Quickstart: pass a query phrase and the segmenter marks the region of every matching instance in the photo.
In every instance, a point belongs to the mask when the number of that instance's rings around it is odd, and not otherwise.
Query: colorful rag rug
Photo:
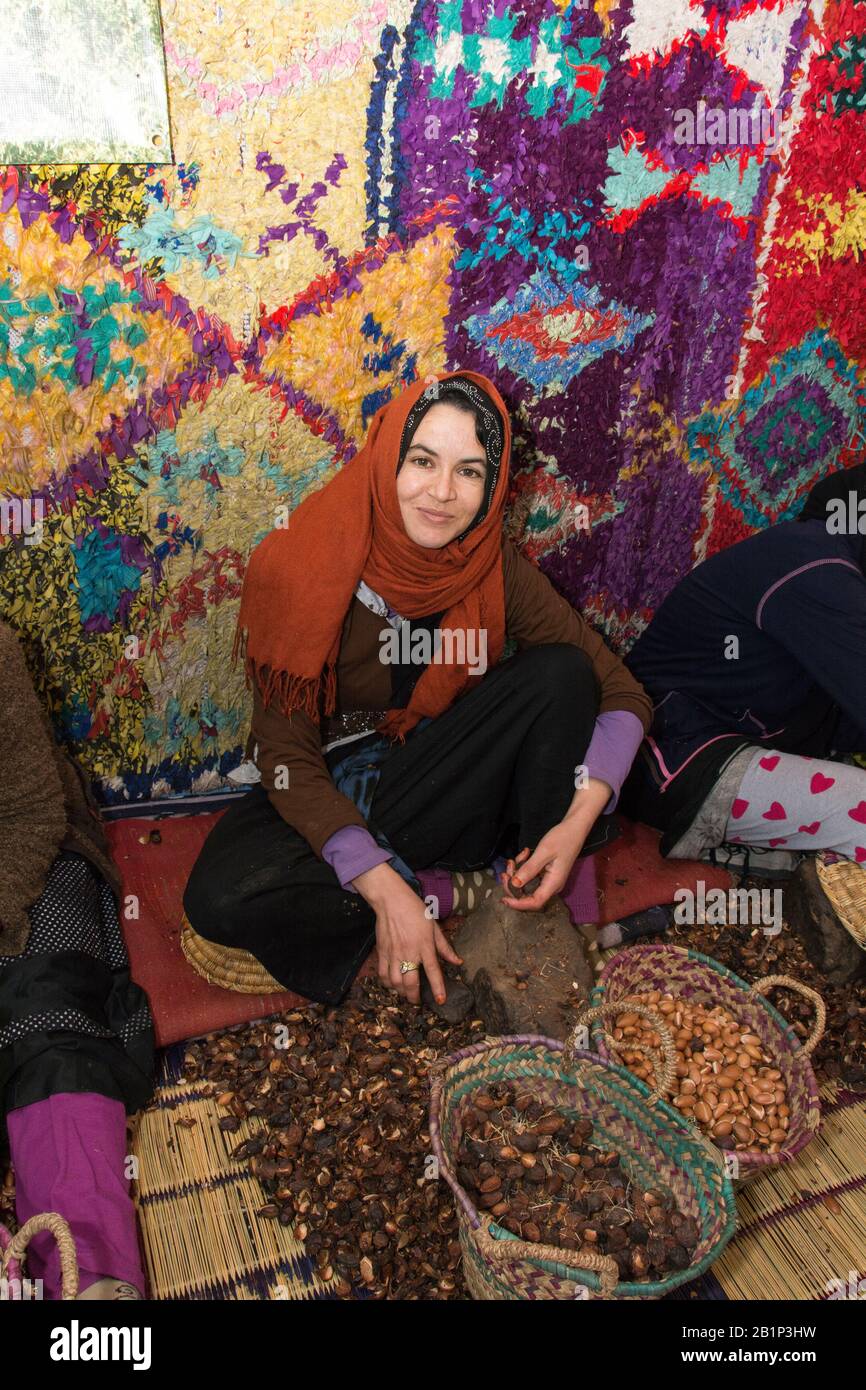
[[[249,548],[355,453],[373,413],[407,382],[450,367],[469,366],[492,375],[515,415],[515,466],[508,529],[522,548],[624,650],[671,588],[700,557],[794,512],[816,477],[863,457],[866,392],[866,198],[859,173],[866,163],[866,0],[326,0],[260,0],[254,22],[243,0],[161,0],[175,165],[13,165],[0,169],[0,614],[18,630],[57,728],[111,803],[213,790],[241,763],[248,697],[228,655]]]

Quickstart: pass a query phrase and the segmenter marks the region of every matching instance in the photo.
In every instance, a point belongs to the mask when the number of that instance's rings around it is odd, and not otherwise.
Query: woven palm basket
[[[456,1197],[465,1277],[472,1296],[478,1300],[654,1299],[703,1274],[731,1238],[736,1221],[733,1191],[717,1150],[686,1124],[676,1110],[662,1100],[647,1104],[647,1089],[628,1071],[585,1051],[568,1051],[560,1040],[527,1034],[493,1039],[454,1053],[433,1068],[430,1120],[431,1144],[441,1172]],[[599,1143],[619,1153],[622,1169],[641,1190],[655,1189],[671,1195],[682,1213],[697,1219],[700,1234],[692,1266],[653,1283],[620,1282],[616,1264],[602,1253],[581,1253],[523,1241],[476,1208],[455,1174],[456,1156],[475,1093],[499,1082],[519,1083],[531,1089],[536,1098],[571,1120],[590,1117]]]
[[[785,1164],[799,1154],[816,1134],[820,1121],[820,1101],[810,1055],[823,1033],[826,1020],[826,1008],[817,992],[787,976],[767,976],[751,985],[713,959],[694,950],[661,944],[628,946],[607,961],[591,997],[591,1005],[615,1005],[618,1010],[633,1006],[647,991],[658,990],[691,1001],[723,1006],[747,1030],[756,1034],[781,1075],[790,1109],[788,1137],[777,1154],[756,1150],[736,1151],[728,1160],[735,1159],[735,1182],[742,1183],[769,1169]],[[764,990],[781,985],[806,995],[815,1004],[816,1020],[811,1036],[803,1044],[779,1012],[764,998]],[[599,1055],[611,1060],[619,1046],[597,1019],[592,1026],[592,1039]],[[663,1094],[671,1094],[676,1085],[665,1082]]]
[[[0,1223],[0,1287],[3,1291],[3,1297],[21,1297],[26,1280],[23,1264],[28,1246],[34,1236],[46,1231],[52,1234],[57,1244],[60,1264],[62,1299],[68,1301],[77,1299],[79,1284],[79,1269],[75,1244],[67,1221],[56,1212],[47,1212],[34,1215],[13,1235]]]
[[[267,995],[285,992],[285,987],[275,980],[253,955],[241,949],[226,947],[207,940],[196,933],[184,913],[182,918],[180,942],[184,955],[192,967],[211,984],[230,991],[252,994]]]
[[[866,868],[849,860],[842,860],[836,863],[826,863],[822,855],[817,855],[815,861],[815,868],[820,885],[829,900],[838,919],[861,948],[866,949]]]

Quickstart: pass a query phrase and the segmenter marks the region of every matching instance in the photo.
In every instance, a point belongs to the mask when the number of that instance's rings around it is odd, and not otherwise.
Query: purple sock
[[[128,1150],[125,1109],[121,1102],[95,1093],[60,1093],[38,1102],[8,1112],[7,1125],[16,1182],[16,1214],[20,1224],[39,1212],[56,1211],[67,1221],[75,1242],[79,1265],[81,1293],[100,1277],[111,1277],[133,1284],[143,1295],[145,1286],[138,1243],[135,1211],[124,1170]],[[27,1252],[28,1277],[42,1279],[46,1299],[61,1298],[60,1267],[56,1244],[51,1234],[42,1233],[33,1238]]]
[[[416,871],[416,876],[421,884],[424,898],[434,897],[438,906],[435,916],[439,921],[443,921],[451,914],[453,906],[453,888],[450,871],[441,868],[433,867],[427,869]]]
[[[600,917],[596,878],[595,860],[593,856],[577,859],[564,885],[561,896],[567,907],[572,921],[574,925],[597,923]]]

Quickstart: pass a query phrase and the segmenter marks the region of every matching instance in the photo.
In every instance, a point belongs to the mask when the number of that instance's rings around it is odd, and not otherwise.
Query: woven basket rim
[[[591,993],[590,1003],[594,1005],[603,1001],[607,987],[629,957],[633,962],[639,954],[644,959],[651,955],[661,958],[678,955],[686,962],[710,969],[749,996],[748,1002],[764,1011],[771,1022],[794,1047],[790,1053],[781,1052],[775,1061],[779,1068],[790,1072],[788,1081],[802,1086],[806,1093],[806,1107],[820,1115],[820,1095],[810,1055],[803,1050],[801,1042],[788,1022],[760,991],[751,994],[752,986],[734,971],[713,958],[692,948],[659,942],[640,944],[623,948],[607,961]],[[790,1143],[774,1155],[760,1150],[736,1151],[739,1164],[744,1171],[740,1180],[766,1169],[778,1167],[794,1158],[809,1144],[817,1129],[817,1125],[810,1129],[804,1125]],[[602,1036],[603,1027],[599,1021],[591,1026],[590,1034],[603,1056],[609,1055]],[[642,989],[652,988],[643,981]]]
[[[737,973],[714,958],[693,948],[670,945],[663,943],[642,943],[624,948],[607,961],[592,990],[592,995],[603,993],[609,971],[611,978],[615,973],[614,967],[628,957],[635,958],[638,953],[645,957],[650,953],[678,954],[690,961],[709,967],[749,995],[753,986]],[[750,996],[752,1001],[760,1005],[795,1046],[798,1051],[802,1050],[802,1043],[785,1018],[765,996],[759,992]]]
[[[815,870],[821,889],[829,900],[839,922],[861,949],[866,950],[866,867],[846,859],[828,864],[820,853],[816,857]],[[849,883],[859,885],[860,893],[852,896],[860,901],[854,901],[849,891]],[[840,901],[840,887],[843,891]]]
[[[239,948],[226,947],[210,941],[196,933],[184,913],[181,924],[180,943],[184,956],[193,969],[210,984],[230,992],[267,995],[287,992],[285,987],[275,980],[252,954]]]
[[[596,1069],[612,1075],[630,1092],[633,1103],[651,1117],[661,1119],[676,1139],[693,1147],[695,1160],[702,1154],[708,1163],[716,1153],[715,1174],[721,1185],[719,1192],[709,1194],[725,1223],[711,1249],[687,1270],[673,1272],[662,1280],[643,1284],[621,1281],[616,1284],[612,1297],[616,1299],[660,1297],[701,1276],[718,1256],[735,1232],[737,1217],[733,1186],[723,1165],[721,1153],[703,1136],[686,1125],[680,1112],[663,1099],[647,1104],[648,1088],[626,1068],[588,1049],[574,1049],[575,1077],[580,1063],[589,1064]],[[521,1049],[549,1055],[553,1066],[566,1047],[564,1042],[541,1035],[528,1034],[497,1037],[458,1050],[439,1061],[433,1081],[430,1108],[430,1141],[440,1171],[457,1199],[459,1222],[477,1230],[482,1224],[479,1212],[452,1170],[444,1145],[440,1122],[445,1088],[456,1066],[463,1061]],[[562,1270],[545,1260],[524,1259],[524,1263],[599,1291],[599,1275],[590,1271],[581,1271],[569,1265],[568,1251],[563,1250]],[[514,1240],[519,1238],[491,1219],[491,1233],[498,1238]],[[675,1166],[669,1156],[660,1150],[658,1156],[669,1169]]]

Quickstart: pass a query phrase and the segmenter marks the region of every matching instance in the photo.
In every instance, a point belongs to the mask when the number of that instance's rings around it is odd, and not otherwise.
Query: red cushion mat
[[[600,906],[600,924],[604,925],[652,906],[672,903],[677,889],[685,888],[695,891],[697,880],[703,880],[708,891],[712,886],[728,890],[733,880],[729,872],[698,861],[663,859],[659,852],[660,832],[618,816],[622,833],[619,839],[596,855],[597,878]]]
[[[209,985],[188,963],[179,946],[182,897],[188,875],[206,836],[222,812],[171,816],[161,820],[129,819],[106,824],[111,849],[122,874],[125,897],[133,893],[139,900],[139,919],[121,917],[133,976],[148,995],[154,1017],[157,1044],[161,1046],[297,1006],[302,998],[289,992],[269,995],[240,995]],[[709,886],[729,887],[730,877],[726,872],[688,861],[664,861],[658,853],[658,832],[622,819],[622,837],[596,857],[602,924],[655,904],[671,902],[678,887],[693,887],[699,877]],[[140,837],[158,827],[162,839],[160,844],[140,844]],[[361,973],[372,972],[372,956]]]
[[[159,821],[151,819],[130,819],[106,823],[106,830],[114,858],[122,874],[124,897],[134,893],[139,901],[139,918],[130,920],[122,911],[121,918],[133,977],[148,995],[154,1019],[157,1045],[162,1046],[286,1010],[306,1001],[292,992],[265,995],[239,994],[208,984],[188,963],[179,945],[183,894],[190,871],[206,838],[222,812],[187,815],[173,815]],[[140,843],[140,837],[158,827],[162,843]]]

